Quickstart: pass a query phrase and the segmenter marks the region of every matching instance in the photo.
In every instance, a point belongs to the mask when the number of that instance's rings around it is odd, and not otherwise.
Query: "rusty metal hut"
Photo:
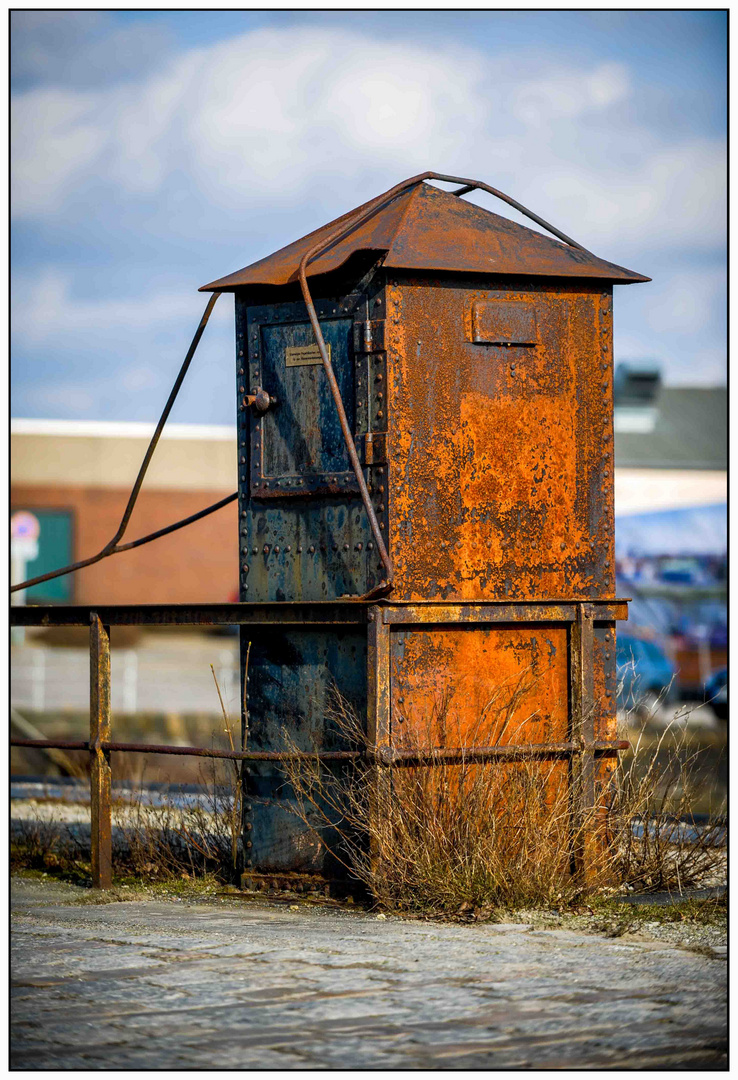
[[[626,604],[615,597],[613,510],[612,287],[650,279],[596,257],[525,210],[557,240],[463,200],[473,181],[450,193],[416,178],[256,263],[202,288],[235,294],[237,366],[241,601],[281,608],[281,625],[241,628],[249,749],[270,752],[284,748],[284,731],[301,750],[340,754],[346,748],[325,717],[328,689],[334,685],[366,721],[380,768],[391,768],[426,743],[491,762],[529,755],[561,760],[584,808],[595,803],[615,756],[615,620],[627,617]],[[249,873],[329,873],[325,846],[289,813],[291,794],[277,763],[252,761],[249,765],[244,834]],[[519,686],[524,671],[533,675],[517,706],[522,722],[478,746],[478,717],[503,686]],[[427,726],[443,701],[444,730]]]

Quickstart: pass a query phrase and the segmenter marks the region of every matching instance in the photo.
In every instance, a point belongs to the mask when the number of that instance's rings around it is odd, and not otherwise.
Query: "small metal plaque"
[[[477,301],[472,308],[472,341],[477,344],[504,345],[536,345],[538,340],[535,309],[532,304],[526,301]]]
[[[317,344],[312,344],[307,346],[290,346],[285,348],[285,361],[286,367],[321,365],[322,361],[320,351]],[[331,359],[331,347],[329,343],[326,344],[329,362]]]

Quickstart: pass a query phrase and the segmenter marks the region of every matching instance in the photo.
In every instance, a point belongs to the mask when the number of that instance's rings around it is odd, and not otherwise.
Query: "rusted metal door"
[[[253,358],[254,374],[258,371],[258,382],[276,402],[252,425],[251,494],[255,497],[268,497],[276,492],[293,496],[358,491],[311,326],[304,316],[304,305],[280,305],[262,313],[254,312],[254,322],[260,325],[260,359]],[[324,318],[321,324],[349,421],[356,429],[356,408],[352,318]]]

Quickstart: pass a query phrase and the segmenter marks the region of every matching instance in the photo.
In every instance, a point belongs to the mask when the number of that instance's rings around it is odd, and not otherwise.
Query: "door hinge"
[[[369,466],[383,464],[387,464],[387,432],[369,432],[364,435],[364,465]]]
[[[368,353],[381,352],[385,350],[385,320],[368,320],[354,323],[354,349],[356,353]]]

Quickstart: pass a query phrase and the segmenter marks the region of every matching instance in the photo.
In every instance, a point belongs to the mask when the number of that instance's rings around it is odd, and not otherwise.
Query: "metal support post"
[[[570,628],[570,671],[571,739],[576,749],[572,756],[571,770],[573,825],[573,867],[575,872],[585,880],[592,869],[592,829],[595,804],[595,741],[594,718],[594,608],[581,602],[576,608],[576,617]]]
[[[108,889],[112,885],[111,781],[110,752],[103,749],[101,744],[109,742],[111,738],[110,705],[110,630],[108,626],[104,626],[97,614],[92,612],[90,616],[90,779],[91,801],[91,856],[93,888]]]
[[[390,745],[390,626],[383,621],[383,608],[374,605],[367,613],[368,638],[367,643],[367,681],[368,697],[367,744],[379,754]],[[371,815],[376,821],[388,812],[392,781],[391,769],[382,768],[377,764],[370,769],[369,795]],[[370,854],[373,864],[377,861],[380,854],[376,847],[377,830],[372,830]]]

